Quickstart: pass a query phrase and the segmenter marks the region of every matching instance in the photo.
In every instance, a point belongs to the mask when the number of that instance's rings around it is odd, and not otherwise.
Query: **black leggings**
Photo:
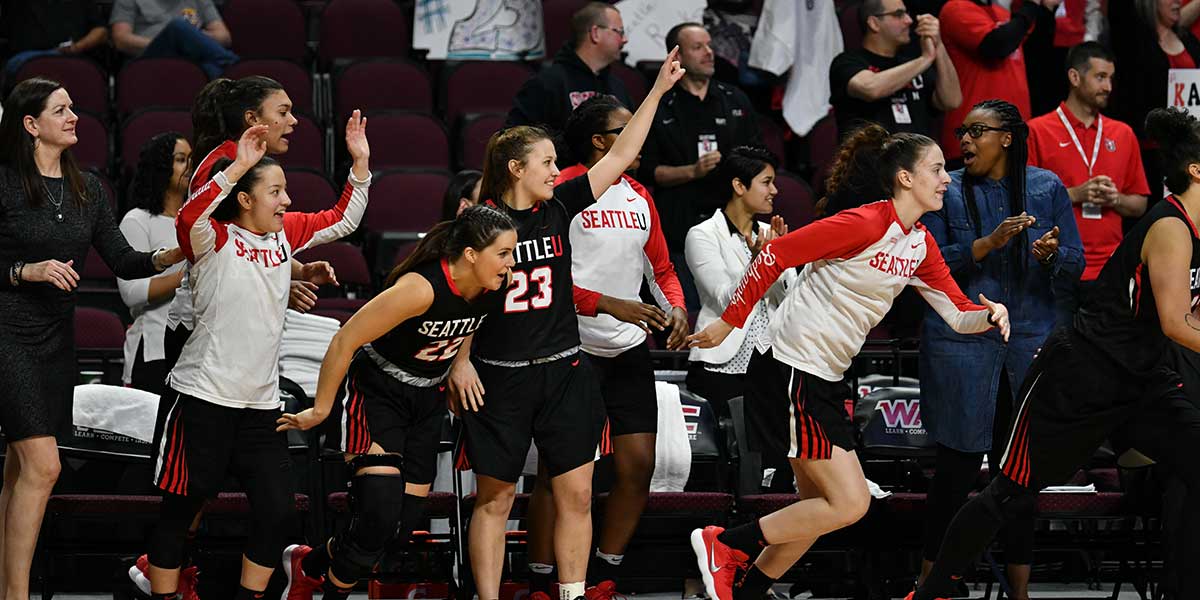
[[[950,522],[966,501],[969,493],[974,489],[985,453],[971,453],[958,451],[939,444],[937,448],[935,472],[928,494],[925,521],[923,557],[929,561],[935,561]],[[999,466],[1011,428],[1013,401],[1007,371],[1002,369],[993,422],[992,448],[987,454],[990,478],[999,473]],[[1001,534],[1007,564],[1032,564],[1034,539],[1034,517],[1030,515],[1007,524]]]

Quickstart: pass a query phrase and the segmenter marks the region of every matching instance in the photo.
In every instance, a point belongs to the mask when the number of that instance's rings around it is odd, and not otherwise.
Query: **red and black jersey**
[[[1141,260],[1142,248],[1147,234],[1153,224],[1162,218],[1177,218],[1186,223],[1192,235],[1192,254],[1190,269],[1191,308],[1195,309],[1200,298],[1200,235],[1178,199],[1171,195],[1164,201],[1156,203],[1127,235],[1106,263],[1097,280],[1097,289],[1086,299],[1074,318],[1074,327],[1084,337],[1136,374],[1146,374],[1164,361],[1169,344],[1160,323],[1148,266]]]
[[[419,264],[412,272],[424,278],[432,287],[435,296],[428,309],[422,314],[404,321],[370,344],[374,352],[408,374],[421,378],[438,379],[446,374],[465,339],[477,330],[500,307],[504,294],[503,290],[493,291],[487,290],[470,302],[463,297],[452,279],[447,261],[442,259]]]
[[[514,255],[515,265],[512,269],[512,280],[506,293],[502,309],[476,334],[471,351],[480,358],[494,361],[519,362],[552,356],[579,346],[580,342],[573,295],[572,262],[569,234],[572,217],[596,202],[588,178],[585,174],[556,186],[553,198],[525,210],[515,210],[498,201],[486,200],[485,204],[509,214],[518,225],[518,240]]]

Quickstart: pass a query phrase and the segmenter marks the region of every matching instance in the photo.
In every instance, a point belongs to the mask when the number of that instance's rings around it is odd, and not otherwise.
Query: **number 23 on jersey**
[[[550,307],[552,303],[552,271],[550,266],[540,266],[529,271],[517,270],[512,270],[512,282],[508,290],[505,302],[505,313],[520,313],[538,309],[544,309]],[[536,283],[536,295],[531,290],[531,282]]]

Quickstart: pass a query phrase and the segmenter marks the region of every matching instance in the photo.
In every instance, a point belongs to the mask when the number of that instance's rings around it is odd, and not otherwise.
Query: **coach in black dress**
[[[0,127],[0,382],[0,428],[8,445],[0,503],[0,538],[6,559],[3,580],[8,597],[27,598],[29,568],[45,504],[60,471],[55,437],[70,424],[73,389],[77,376],[73,339],[77,276],[76,266],[82,266],[90,246],[95,248],[119,278],[149,277],[183,258],[178,249],[144,253],[133,250],[120,233],[98,178],[80,171],[68,148],[77,141],[69,94],[57,82],[33,78],[17,85],[6,101]]]

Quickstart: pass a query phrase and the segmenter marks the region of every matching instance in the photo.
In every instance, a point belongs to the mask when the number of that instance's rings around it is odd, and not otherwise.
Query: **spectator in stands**
[[[77,380],[72,324],[79,276],[73,265],[81,265],[92,246],[117,275],[130,279],[150,276],[184,259],[178,248],[139,252],[130,247],[119,232],[98,178],[81,171],[69,149],[78,141],[69,93],[59,83],[38,77],[20,82],[10,94],[0,126],[0,317],[0,377],[4,382],[7,400],[0,403],[0,424],[8,448],[0,501],[0,548],[4,557],[1,585],[10,599],[29,598],[29,572],[46,504],[61,469],[55,437],[71,430],[73,387]]]
[[[621,51],[627,40],[620,12],[612,4],[592,0],[572,15],[570,41],[560,49],[552,64],[533,77],[519,90],[507,120],[507,126],[524,125],[541,125],[557,132],[561,132],[571,112],[588,98],[601,94],[613,94],[626,106],[633,105],[628,93],[620,79],[610,71],[610,65],[620,60]]]
[[[458,172],[451,178],[443,199],[441,221],[452,220],[464,210],[479,203],[480,185],[482,173],[476,170],[467,169]]]
[[[13,53],[5,65],[4,75],[11,78],[27,61],[40,56],[62,55],[69,56],[81,55],[101,47],[107,42],[108,34],[97,6],[90,0],[46,0],[35,2],[24,0],[6,0],[3,4],[3,34],[9,41],[9,51]]]
[[[981,0],[951,0],[942,7],[940,18],[948,53],[957,69],[962,92],[962,105],[946,114],[945,123],[960,124],[973,106],[986,99],[994,98],[1006,101],[1016,106],[1023,118],[1030,118],[1030,98],[1022,44],[1036,22],[1047,13],[1052,16],[1062,0],[1027,0],[1013,14],[998,4]],[[950,167],[961,159],[959,139],[949,126],[942,131],[941,144]]]
[[[1070,49],[1086,41],[1095,41],[1103,24],[1101,0],[1063,0],[1052,16],[1041,15],[1033,33],[1025,43],[1025,53],[1038,59],[1026,61],[1026,72],[1030,90],[1032,115],[1040,115],[1053,111],[1068,92],[1067,82],[1062,76],[1062,69]]]
[[[769,226],[756,220],[756,216],[771,214],[777,191],[773,184],[777,159],[763,148],[741,146],[733,149],[722,161],[717,176],[723,181],[729,198],[723,209],[716,210],[712,217],[688,230],[686,241],[686,261],[695,281],[702,304],[695,327],[700,330],[719,318],[736,290],[749,264],[766,242],[787,233],[788,226],[776,215]],[[735,329],[720,345],[712,348],[691,348],[686,388],[707,400],[719,416],[729,416],[728,400],[743,395],[746,368],[755,348],[766,342],[769,317],[779,305],[795,276],[790,270],[769,291],[757,305],[744,327]]]
[[[740,146],[761,144],[761,135],[750,100],[740,89],[712,79],[715,67],[714,54],[710,46],[711,37],[702,24],[688,22],[671,27],[666,36],[667,50],[679,45],[680,60],[686,71],[685,76],[664,97],[642,152],[638,181],[653,182],[663,231],[684,292],[689,311],[699,310],[700,302],[692,276],[686,268],[685,241],[688,231],[729,201],[729,180],[713,172],[721,160],[722,152]]]
[[[939,112],[956,109],[962,102],[957,73],[941,41],[938,19],[931,15],[920,15],[915,19],[917,44],[911,44],[913,19],[902,0],[868,0],[859,6],[859,22],[864,34],[862,47],[847,50],[835,58],[830,68],[831,100],[838,123],[839,134],[844,138],[864,122],[876,122],[892,132],[913,132],[936,138],[934,120]]]
[[[1056,322],[1052,282],[1058,277],[1078,279],[1084,265],[1083,251],[1066,189],[1052,172],[1027,165],[1027,128],[1016,106],[1007,102],[990,99],[975,106],[955,131],[967,167],[953,172],[941,210],[927,213],[921,220],[937,243],[953,276],[969,298],[983,294],[1011,308],[1014,323],[1008,340],[993,332],[968,337],[950,329],[935,311],[926,310],[920,356],[922,422],[937,443],[936,473],[929,492],[922,576],[926,575],[938,553],[947,526],[974,486],[985,452],[991,465],[997,465],[1007,442],[1016,395],[1036,352]],[[1031,518],[1009,525],[1005,546],[1009,581],[1015,600],[1027,600],[1033,540],[1033,522]]]
[[[1115,66],[1122,74],[1121,86],[1113,94],[1112,115],[1130,125],[1138,139],[1142,142],[1142,157],[1150,190],[1150,198],[1158,199],[1163,197],[1162,175],[1157,147],[1145,138],[1143,127],[1145,116],[1154,108],[1168,105],[1166,96],[1168,71],[1173,68],[1195,68],[1200,65],[1200,41],[1188,31],[1180,27],[1180,6],[1178,0],[1113,0],[1109,5],[1110,40]]]
[[[131,187],[131,196],[134,206],[122,219],[120,229],[132,247],[140,252],[176,245],[175,218],[186,197],[191,173],[191,147],[187,139],[177,131],[156,135],[142,148],[136,172]],[[118,279],[119,290],[135,321],[126,332],[123,380],[128,386],[162,395],[166,389],[165,381],[169,368],[164,347],[168,309],[184,274],[183,265],[176,265],[162,275],[134,280]]]
[[[228,49],[232,43],[231,34],[211,0],[115,0],[110,19],[113,42],[117,49],[128,56],[151,58],[174,57],[187,59],[196,63],[212,78],[218,77],[224,68],[236,62],[239,58]]]
[[[1068,96],[1055,111],[1029,121],[1029,164],[1052,171],[1060,177],[1069,194],[1085,252],[1086,266],[1078,286],[1066,278],[1057,295],[1062,311],[1060,322],[1079,305],[1079,295],[1089,290],[1106,262],[1123,238],[1123,218],[1138,218],[1145,212],[1149,191],[1137,138],[1128,124],[1101,115],[1113,90],[1115,69],[1111,55],[1097,42],[1086,42],[1070,50],[1066,64],[1070,90]]]

